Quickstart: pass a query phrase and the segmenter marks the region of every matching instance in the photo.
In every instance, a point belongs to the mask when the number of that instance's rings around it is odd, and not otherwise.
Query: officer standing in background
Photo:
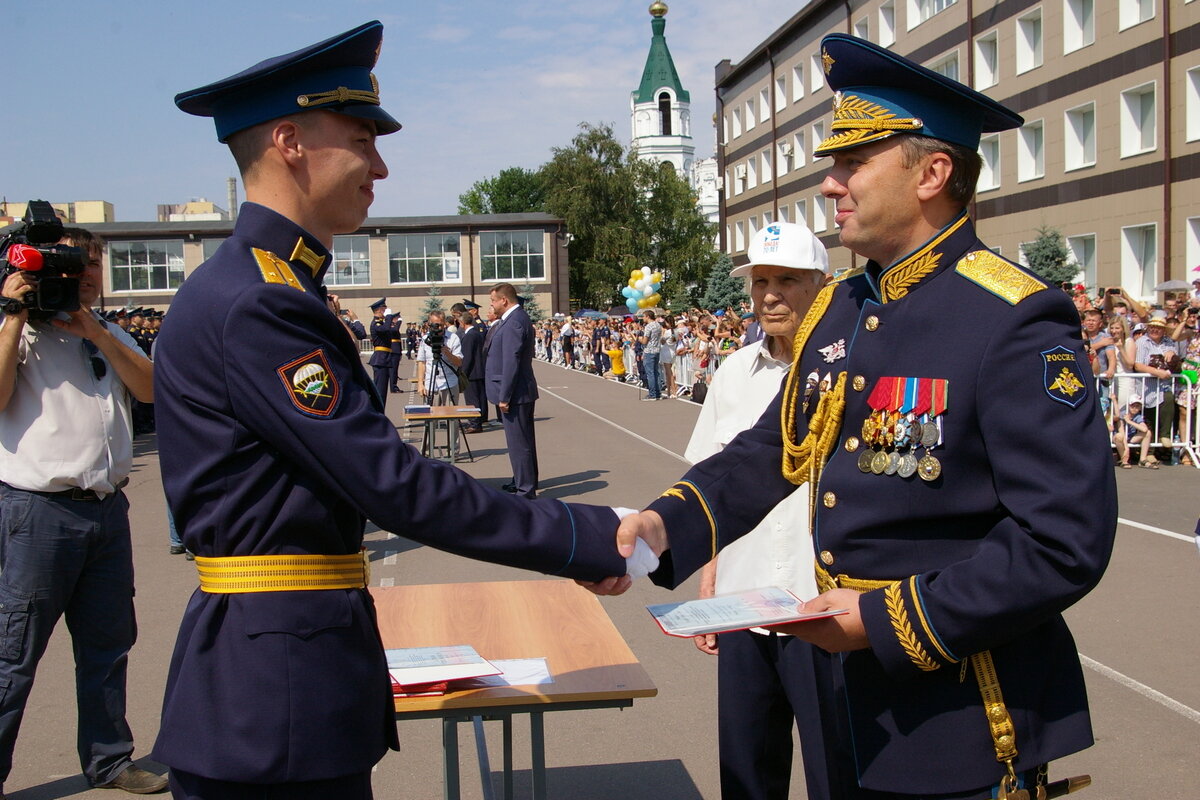
[[[373,383],[382,400],[385,404],[390,390],[390,383],[392,328],[385,314],[386,306],[386,298],[381,298],[369,306],[373,315],[370,327],[370,335],[372,343],[372,354],[368,362],[373,372]]]
[[[463,433],[479,433],[487,423],[489,406],[485,391],[485,369],[483,346],[487,329],[479,319],[478,314],[479,304],[465,299],[459,304],[455,304],[454,308],[462,307],[459,333],[462,349],[462,358],[461,371],[468,380],[463,388],[466,404],[480,408],[480,417],[463,426]]]
[[[815,152],[833,158],[821,192],[835,203],[841,243],[869,261],[819,293],[797,336],[796,357],[784,389],[756,426],[698,465],[640,514],[624,519],[617,538],[624,553],[637,535],[669,553],[654,581],[675,587],[799,485],[809,485],[818,596],[802,610],[848,609],[845,615],[780,628],[829,652],[814,681],[822,706],[821,730],[801,730],[801,737],[822,736],[828,761],[804,766],[827,772],[833,798],[1041,798],[1066,786],[1047,787],[1047,763],[1093,744],[1081,662],[1061,613],[1095,586],[1107,565],[1115,533],[1116,495],[1105,428],[1082,348],[1077,311],[1066,295],[981,244],[966,213],[977,180],[980,133],[1018,128],[1021,117],[977,92],[859,38],[834,33],[823,40],[822,59],[835,99],[832,133]],[[600,593],[622,590],[627,577],[592,587]],[[814,388],[805,378],[814,371],[832,376]]]
[[[391,688],[366,576],[362,544],[365,521],[450,552],[563,576],[596,580],[627,571],[611,540],[618,520],[612,510],[522,500],[485,487],[451,465],[424,459],[400,439],[363,367],[355,344],[328,304],[324,281],[334,234],[357,231],[368,214],[375,182],[388,176],[375,139],[401,127],[379,104],[378,84],[371,72],[382,41],[382,24],[371,22],[310,47],[262,62],[232,77],[176,96],[176,104],[187,113],[214,117],[218,139],[230,145],[247,193],[230,238],[179,289],[160,339],[156,375],[162,476],[166,493],[185,545],[194,553],[201,583],[185,610],[168,677],[155,758],[169,765],[174,796],[198,800],[265,797],[310,800],[371,798],[370,769],[397,742]],[[593,532],[587,539],[574,536],[576,523]],[[444,511],[452,505],[458,510],[450,525]]]
[[[391,336],[389,344],[390,353],[389,368],[389,384],[391,393],[398,393],[402,390],[398,384],[399,367],[402,360],[406,342],[404,337],[403,320],[399,312],[387,316],[391,329]]]

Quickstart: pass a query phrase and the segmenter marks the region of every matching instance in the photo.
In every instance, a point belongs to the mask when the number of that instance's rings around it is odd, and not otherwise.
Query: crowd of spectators
[[[1156,470],[1161,462],[1173,463],[1177,454],[1179,464],[1192,465],[1194,456],[1185,445],[1197,443],[1197,371],[1200,367],[1200,336],[1196,330],[1200,314],[1200,279],[1195,279],[1190,291],[1166,294],[1161,303],[1144,304],[1119,287],[1106,288],[1093,295],[1081,286],[1068,288],[1080,313],[1083,337],[1120,467],[1131,468],[1131,457],[1137,444],[1139,466]]]

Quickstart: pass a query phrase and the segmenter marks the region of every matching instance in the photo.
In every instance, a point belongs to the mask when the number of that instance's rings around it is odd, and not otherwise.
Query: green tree
[[[442,304],[440,286],[436,285],[431,285],[428,290],[427,297],[422,308],[422,317],[421,322],[424,322],[432,312],[445,310]]]
[[[545,195],[544,184],[540,170],[528,170],[518,167],[511,167],[501,171],[498,175],[475,182],[470,189],[459,196],[458,214],[489,214],[545,211]]]
[[[570,293],[584,305],[602,309],[623,301],[620,292],[634,268],[647,268],[664,274],[664,291],[669,298],[691,283],[702,281],[717,257],[712,244],[713,231],[696,210],[694,193],[670,166],[643,161],[634,150],[627,151],[614,137],[611,126],[583,123],[569,147],[555,148],[551,160],[541,169],[546,192],[546,211],[565,220],[570,235]]]
[[[708,277],[705,290],[700,301],[701,307],[711,310],[732,307],[736,309],[741,302],[750,301],[745,289],[745,282],[743,278],[731,277],[729,273],[734,268],[729,255],[721,253],[718,258]]]
[[[520,296],[527,298],[527,302],[524,303],[523,308],[533,322],[539,322],[545,318],[545,313],[538,303],[536,297],[536,291],[532,284],[526,283],[519,287],[518,292]]]
[[[1073,280],[1079,272],[1079,268],[1070,258],[1070,253],[1060,232],[1045,225],[1038,229],[1038,237],[1033,241],[1022,245],[1021,249],[1029,269],[1040,277],[1054,285]]]

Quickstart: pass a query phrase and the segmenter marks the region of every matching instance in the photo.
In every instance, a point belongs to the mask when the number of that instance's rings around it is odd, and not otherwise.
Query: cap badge
[[[830,72],[835,62],[835,61],[829,54],[827,50],[823,49],[822,52],[822,59],[824,66],[824,71],[827,76]]]

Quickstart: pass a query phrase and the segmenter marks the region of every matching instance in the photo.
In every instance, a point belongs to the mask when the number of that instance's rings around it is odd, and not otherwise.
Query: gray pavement
[[[1111,567],[1099,588],[1067,614],[1089,667],[1086,671],[1097,739],[1096,747],[1053,765],[1054,778],[1089,771],[1096,782],[1082,797],[1097,800],[1149,796],[1166,799],[1195,797],[1195,761],[1200,752],[1200,682],[1195,679],[1200,630],[1192,618],[1200,607],[1200,560],[1194,543],[1122,523]],[[551,797],[587,800],[616,797],[686,800],[718,798],[714,704],[716,660],[695,650],[689,642],[663,637],[643,608],[673,596],[644,582],[622,597],[604,599],[604,606],[659,688],[659,695],[626,709],[556,713],[546,715],[548,782]],[[542,392],[537,417],[543,496],[601,504],[639,506],[651,500],[684,471],[681,456],[699,407],[685,401],[639,402],[639,390],[538,362],[536,369]],[[162,769],[146,757],[156,734],[163,687],[179,618],[196,581],[193,564],[169,553],[155,437],[137,440],[135,470],[130,482],[140,637],[130,659],[129,718],[138,743],[137,762],[148,769]],[[6,786],[9,799],[113,798],[112,791],[90,790],[77,769],[73,675],[69,635],[61,624],[41,664]],[[1197,522],[1200,469],[1118,470],[1122,520],[1189,536]],[[450,556],[369,527],[374,582],[386,585],[542,578],[534,574]],[[400,724],[402,751],[384,756],[373,780],[377,798],[416,800],[441,797],[441,734],[436,721],[411,721]],[[502,432],[498,429],[469,437],[476,460],[461,467],[496,487],[510,477]],[[471,734],[461,733],[464,799],[481,798]],[[529,796],[528,729],[516,722],[517,796]],[[499,724],[487,723],[493,770],[500,764]],[[388,415],[399,423],[403,396],[391,395]],[[803,780],[797,768],[791,797],[804,799]],[[675,594],[694,597],[694,580]],[[411,440],[417,432],[399,428]]]

